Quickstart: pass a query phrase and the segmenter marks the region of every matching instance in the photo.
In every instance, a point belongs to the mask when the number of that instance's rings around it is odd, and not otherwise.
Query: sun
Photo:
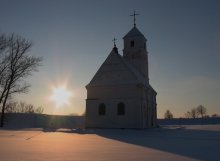
[[[57,86],[59,87],[54,87],[52,90],[52,95],[50,96],[50,100],[55,102],[56,106],[59,107],[66,105],[67,105],[69,104],[69,100],[72,95],[71,92],[68,91],[65,86]]]

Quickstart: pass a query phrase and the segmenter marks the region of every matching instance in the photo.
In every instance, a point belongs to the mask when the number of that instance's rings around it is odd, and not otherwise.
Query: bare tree
[[[27,113],[34,113],[34,106],[31,104],[27,104],[25,107],[26,114]]]
[[[40,106],[36,108],[34,105],[25,103],[26,102],[19,102],[21,103],[15,102],[11,102],[7,103],[7,104],[5,108],[5,112],[8,113],[35,113],[42,114],[44,110],[45,109],[41,106]]]
[[[20,102],[18,105],[17,112],[20,113],[25,113],[26,107],[25,109],[26,103],[24,102]]]
[[[164,113],[164,118],[167,119],[172,119],[173,118],[173,114],[169,111],[171,110],[166,110],[165,115]]]
[[[198,113],[196,108],[192,108],[194,109],[191,109],[191,111],[187,111],[187,113],[185,115],[186,118],[197,118],[198,117]]]
[[[198,116],[198,114],[196,108],[192,108],[194,109],[191,109],[191,117],[193,118],[197,118]]]
[[[185,118],[191,118],[191,112],[189,111],[188,110],[185,114]]]
[[[0,75],[1,84],[0,85],[1,89],[0,94],[0,104],[2,108],[1,118],[1,122],[0,126],[3,127],[4,123],[4,113],[8,98],[12,97],[13,94],[20,93],[24,93],[28,92],[30,85],[25,82],[25,78],[26,78],[32,74],[32,72],[36,71],[40,64],[42,60],[42,58],[38,57],[30,56],[29,53],[32,43],[29,41],[19,36],[16,36],[13,34],[8,37],[5,38],[1,43],[7,45],[2,45],[4,48],[1,53],[2,57],[0,62],[2,62],[1,65],[0,69],[3,69],[3,71]]]
[[[206,109],[203,105],[199,105],[196,109],[198,116],[200,115],[202,119],[206,114],[207,110]]]
[[[7,104],[5,108],[5,112],[8,113],[17,113],[18,111],[17,112],[18,103],[16,102],[11,102],[7,103]]]
[[[7,48],[7,41],[8,43],[6,36],[2,34],[1,36],[0,34],[0,91],[3,84],[4,79],[6,78],[6,74],[9,63],[8,62],[8,58],[6,54],[5,55]]]
[[[41,106],[37,107],[34,111],[34,113],[42,114],[44,110],[45,109]]]
[[[213,115],[211,117],[215,118],[220,116],[217,114],[212,114]]]
[[[0,52],[1,54],[3,50],[4,51],[6,48],[6,36],[4,34],[0,34]]]

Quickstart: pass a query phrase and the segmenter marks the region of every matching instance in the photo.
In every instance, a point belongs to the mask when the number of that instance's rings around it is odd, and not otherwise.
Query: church
[[[134,15],[134,27],[123,37],[124,43],[123,56],[119,53],[114,40],[114,47],[104,62],[98,70],[90,82],[86,87],[87,91],[85,123],[86,128],[137,128],[139,129],[157,127],[157,107],[156,98],[157,92],[153,89],[149,83],[148,62],[148,55],[146,43],[147,39],[145,37],[136,26],[135,21],[135,12]]]

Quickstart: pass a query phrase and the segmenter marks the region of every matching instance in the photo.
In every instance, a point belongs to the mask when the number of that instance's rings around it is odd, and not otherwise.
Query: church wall
[[[140,108],[140,99],[135,98],[137,99],[108,99],[90,100],[86,100],[86,127],[89,128],[140,128],[141,123]],[[119,102],[123,102],[125,105],[125,115],[118,115],[117,112],[117,106]],[[106,107],[106,114],[104,115],[99,115],[98,109],[100,103],[104,103]]]
[[[148,120],[147,118],[148,126],[149,127],[156,127],[157,125],[157,121],[156,108],[157,104],[156,103],[156,95],[155,91],[154,93],[152,89],[148,89],[147,91],[148,95],[147,97],[148,105],[147,109],[148,115]]]
[[[89,87],[87,90],[87,94],[88,94],[86,102],[86,127],[101,128],[148,128],[156,126],[156,94],[150,89],[147,90],[133,85],[125,85],[121,86],[109,86],[108,87],[102,86]],[[121,102],[125,103],[126,108],[126,112],[125,116],[117,116],[117,104]],[[106,106],[106,116],[99,116],[98,112],[98,108],[100,103],[104,103]]]

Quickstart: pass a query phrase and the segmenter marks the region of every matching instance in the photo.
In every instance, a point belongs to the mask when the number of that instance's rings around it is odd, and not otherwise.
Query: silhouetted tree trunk
[[[36,71],[39,66],[41,61],[42,61],[42,58],[32,56],[28,55],[30,49],[32,45],[32,43],[23,38],[16,36],[13,34],[10,36],[5,38],[5,49],[1,54],[2,56],[1,65],[0,69],[4,69],[1,74],[0,77],[1,82],[0,83],[1,87],[0,100],[0,105],[2,105],[1,122],[0,126],[3,127],[4,123],[4,116],[6,104],[9,97],[16,93],[24,93],[28,92],[28,88],[31,86],[25,82],[25,78],[26,78],[32,74],[32,72]]]

